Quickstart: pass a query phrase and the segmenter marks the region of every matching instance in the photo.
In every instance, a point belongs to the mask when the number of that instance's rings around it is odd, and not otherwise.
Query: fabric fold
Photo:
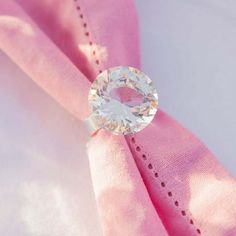
[[[85,119],[88,115],[88,106],[87,95],[89,87],[89,83],[85,76],[81,73],[57,46],[53,43],[51,39],[47,37],[22,9],[18,4],[10,0],[11,1],[5,1],[0,3],[0,47],[17,65],[51,96],[64,107],[80,119]]]
[[[153,203],[169,234],[170,235],[235,235],[236,233],[236,181],[220,164],[206,147],[192,134],[163,112],[159,111],[151,125],[137,134],[126,138],[136,163],[144,181]]]
[[[115,136],[106,132],[101,130],[97,134],[88,144],[88,153],[95,195],[99,212],[104,235],[115,235],[113,236],[128,235],[145,236],[151,235],[166,236],[168,235],[158,215],[153,206],[145,187],[142,179],[124,138],[120,136]]]

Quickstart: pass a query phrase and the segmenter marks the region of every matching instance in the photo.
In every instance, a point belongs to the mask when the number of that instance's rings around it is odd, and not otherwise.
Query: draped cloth
[[[180,236],[204,235],[209,236],[236,235],[236,182],[219,163],[206,147],[191,133],[162,111],[158,111],[152,123],[147,128],[134,135],[124,136],[115,136],[103,130],[98,131],[95,136],[91,137],[87,145],[87,150],[98,213],[103,235],[121,236],[132,235],[163,236],[167,235]],[[84,120],[89,115],[87,96],[90,84],[99,72],[107,68],[119,65],[125,65],[140,68],[139,36],[138,21],[133,0],[121,0],[117,1],[105,0],[100,1],[92,0],[43,0],[39,1],[25,0],[8,1],[0,1],[0,47],[31,79],[78,119]]]

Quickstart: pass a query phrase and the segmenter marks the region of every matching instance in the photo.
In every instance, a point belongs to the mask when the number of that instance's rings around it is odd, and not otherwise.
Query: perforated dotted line
[[[94,47],[94,43],[91,38],[91,35],[88,29],[88,24],[85,20],[84,18],[85,18],[83,13],[81,9],[81,7],[78,2],[78,0],[74,0],[74,2],[76,7],[77,13],[78,11],[78,16],[81,22],[82,26],[84,30],[84,34],[88,40],[88,43],[91,48],[92,54],[94,59],[94,63],[96,64],[98,72],[100,73],[102,72],[101,63],[101,62],[97,56],[98,53]]]
[[[148,162],[147,164],[147,168],[152,172],[153,176],[157,179],[159,179],[161,187],[164,188],[166,188],[166,183],[164,181],[160,180],[158,172],[154,170],[152,163]],[[139,152],[141,155],[142,160],[146,162],[147,160],[147,155],[145,153],[141,153],[142,151],[140,146],[136,145],[136,141],[134,137],[131,137],[131,142],[135,147],[136,152]],[[175,207],[178,208],[179,208],[179,201],[176,200],[173,195],[174,195],[172,191],[167,190],[167,196],[171,198],[173,202]],[[188,221],[190,225],[192,225],[195,229],[197,233],[197,234],[201,235],[201,231],[200,229],[195,227],[193,219],[190,218]],[[185,210],[181,209],[180,212],[182,216],[187,218],[187,214]]]
[[[100,74],[102,71],[100,64],[101,64],[99,59],[97,56],[97,51],[95,50],[93,41],[92,41],[90,33],[88,29],[88,23],[85,21],[83,11],[82,13],[81,7],[78,3],[78,1],[76,0],[74,0],[78,14],[79,18],[81,21],[82,26],[84,30],[84,34],[87,38],[92,51],[92,56],[93,54],[95,64],[97,65],[98,71]],[[150,162],[147,166],[149,170],[153,170],[153,173],[152,173],[156,179],[159,178],[158,172],[154,171],[153,166]],[[179,202],[173,198],[174,205],[177,207],[179,207]],[[173,193],[171,191],[167,191],[167,195],[172,198],[173,197]],[[185,217],[187,216],[186,212],[185,210],[181,210],[181,215]],[[160,182],[161,186],[161,187],[165,188],[166,186],[165,182],[163,181]],[[141,150],[140,146],[136,146],[135,150],[138,152],[141,152]],[[145,162],[147,159],[147,158],[145,154],[142,154],[142,158]],[[196,228],[196,232],[199,234],[201,234],[201,230],[198,228]],[[131,141],[134,145],[135,143],[135,138],[133,137],[132,136]],[[189,223],[192,225],[194,225],[194,221],[191,219],[190,218]]]

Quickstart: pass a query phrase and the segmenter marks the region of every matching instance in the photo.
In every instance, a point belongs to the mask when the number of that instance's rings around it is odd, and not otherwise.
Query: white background
[[[65,235],[69,236],[100,235],[90,178],[88,163],[85,152],[85,143],[88,135],[82,123],[74,118],[64,110],[51,98],[40,89],[18,68],[4,55],[4,54],[0,54],[0,112],[0,235],[15,236],[41,235],[52,236]],[[236,2],[232,0],[221,1],[215,0],[147,0],[138,0],[137,5],[139,14],[141,30],[143,70],[154,80],[159,92],[161,108],[166,111],[201,138],[227,169],[236,176],[236,160],[235,156],[236,136],[236,95],[235,91],[236,81]]]
[[[200,138],[226,167],[236,176],[236,64],[236,1],[232,0],[223,1],[219,0],[151,0],[147,1],[141,0],[137,0],[137,5],[140,19],[142,46],[142,52],[143,70],[150,75],[151,78],[156,81],[156,85],[160,95],[160,104],[161,108],[173,116]]]

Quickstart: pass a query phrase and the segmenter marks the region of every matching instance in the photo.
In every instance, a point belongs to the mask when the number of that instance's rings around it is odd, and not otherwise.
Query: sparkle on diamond
[[[96,126],[110,131],[115,134],[130,134],[138,132],[147,126],[153,119],[157,110],[158,104],[158,97],[156,89],[153,87],[152,82],[149,77],[142,72],[135,68],[119,66],[104,71],[100,74],[98,76],[91,86],[88,97],[91,113],[90,117],[92,121]],[[130,90],[134,90],[135,93],[142,96],[142,100],[137,104],[137,97]],[[124,95],[126,98],[126,102],[122,102],[124,99]],[[123,87],[125,91],[122,91]]]

